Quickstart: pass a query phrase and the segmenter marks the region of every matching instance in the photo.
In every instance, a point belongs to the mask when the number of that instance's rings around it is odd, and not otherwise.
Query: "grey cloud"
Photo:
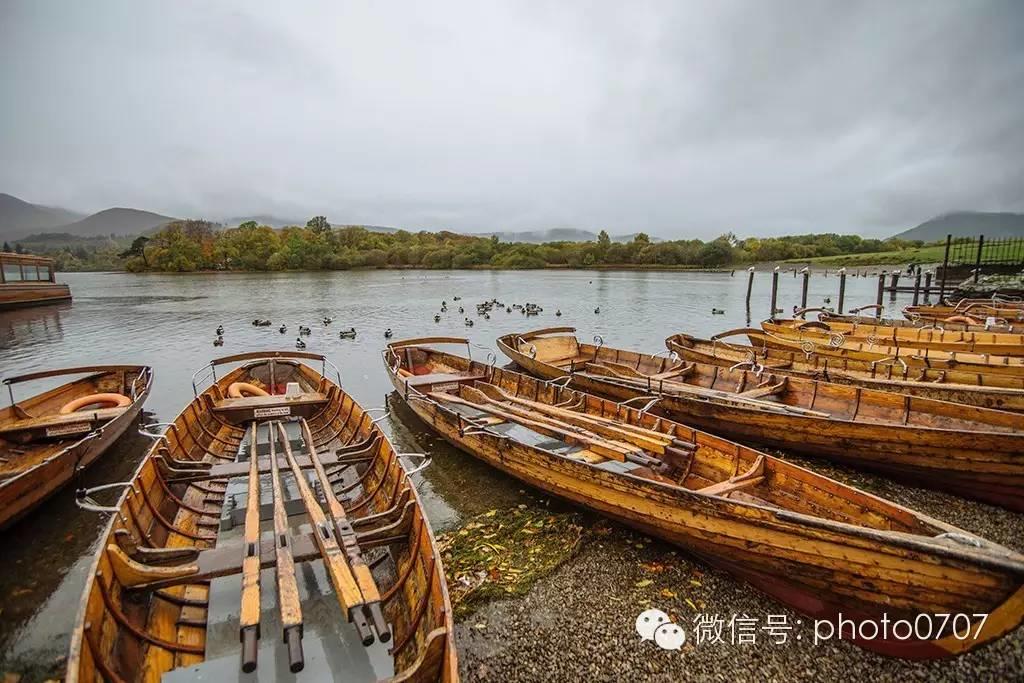
[[[0,113],[0,191],[85,211],[126,204],[174,215],[328,214],[333,221],[475,231],[568,226],[679,237],[831,230],[883,236],[952,209],[1024,211],[1024,3],[987,1],[779,2],[290,3],[8,2],[0,6],[0,78],[6,95]]]

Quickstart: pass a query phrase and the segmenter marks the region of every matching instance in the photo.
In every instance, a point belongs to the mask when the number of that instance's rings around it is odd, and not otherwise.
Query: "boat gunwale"
[[[870,426],[888,426],[905,430],[920,430],[926,433],[942,434],[961,432],[965,430],[934,426],[885,422],[875,423],[840,417],[830,417],[826,418],[786,411],[787,404],[779,403],[780,410],[776,411],[758,408],[752,405],[746,406],[729,405],[730,408],[767,414],[783,414],[787,417],[818,421],[835,422],[863,427]],[[912,396],[911,401],[933,402],[975,410],[995,413],[1024,421],[1024,415],[1014,412],[979,406],[967,406],[952,401],[916,396]],[[1002,438],[1015,438],[1024,440],[1024,432],[1009,429],[1005,431],[994,431],[990,429],[980,429],[980,436]],[[718,405],[723,405],[722,400],[711,397],[704,398],[683,392],[674,394],[660,394],[662,396]],[[522,357],[526,356],[517,351],[504,340],[518,338],[525,340],[536,338],[522,335],[509,334],[498,338],[496,342],[503,352],[508,348]],[[617,382],[615,377],[597,376],[587,376],[595,382],[612,384],[618,387],[640,390],[640,388]],[[808,377],[800,377],[795,379],[841,387],[849,386],[828,382],[827,380]],[[596,348],[612,348],[629,352],[645,358],[656,358],[656,355],[601,345]],[[561,372],[563,378],[574,374],[549,363],[530,358],[532,362],[542,363]],[[862,391],[879,392],[896,395],[900,394],[882,389],[864,388]],[[651,393],[650,399],[659,398],[657,389],[649,385],[646,390]],[[581,343],[576,337],[578,348],[591,347],[596,345]],[[509,356],[513,360],[518,362],[516,358]]]
[[[622,472],[612,473],[617,476],[622,476],[644,488],[652,487],[665,493],[701,500],[713,499],[718,503],[756,510],[762,514],[795,524],[804,524],[837,533],[860,537],[866,540],[890,542],[897,546],[919,551],[935,552],[949,558],[1013,573],[1024,577],[1024,555],[972,533],[882,497],[842,483],[830,477],[756,449],[668,418],[660,418],[664,421],[691,430],[696,438],[709,438],[731,444],[739,449],[765,456],[774,466],[798,471],[802,474],[841,489],[855,491],[883,505],[907,514],[923,524],[942,529],[944,533],[957,533],[976,539],[983,545],[970,552],[935,541],[936,536],[928,536],[870,528],[742,499],[734,499],[649,479]],[[522,375],[550,387],[617,406],[632,413],[642,413],[642,411],[581,390],[563,387],[554,380],[548,380],[531,375],[501,368],[491,368],[507,373]],[[384,359],[390,376],[406,387],[407,392],[418,394],[415,400],[423,400],[449,415],[458,416],[458,412],[446,407],[405,382],[391,368],[385,354]],[[595,465],[570,459],[547,449],[517,441],[523,447],[534,449],[574,465],[583,466],[602,475],[609,474]],[[448,353],[419,346],[412,346],[432,353],[461,358]],[[495,433],[487,432],[493,438],[512,438]],[[473,364],[483,365],[477,361],[462,358]]]
[[[425,533],[429,543],[429,553],[433,558],[430,573],[425,576],[424,598],[429,596],[435,583],[440,586],[442,624],[426,633],[419,653],[405,670],[395,672],[386,680],[401,679],[402,675],[417,676],[427,653],[426,645],[430,643],[434,634],[443,627],[445,643],[437,664],[437,681],[459,681],[457,650],[454,637],[454,625],[447,583],[437,542],[418,491],[399,460],[396,465],[401,469],[400,481],[405,480],[421,522],[410,527],[410,536],[418,526],[417,536]],[[116,524],[122,520],[128,497],[144,469],[161,446],[162,438],[157,437],[146,451],[130,477],[126,486],[112,506],[116,508],[98,536],[99,543],[86,569],[86,581],[79,598],[68,647],[68,654],[64,679],[65,683],[77,683],[80,679],[83,651],[91,648],[86,631],[90,625],[87,620],[89,604],[98,581],[102,580],[98,574],[107,543],[111,542]],[[326,360],[325,356],[288,351],[273,351],[239,355],[254,356],[209,385],[187,402],[169,424],[175,424],[193,408],[200,413],[206,412],[205,398],[213,395],[216,387],[230,377],[269,361],[286,361],[290,358],[307,358],[311,360]],[[363,413],[355,427],[356,431],[368,417],[366,410],[338,382],[338,403],[343,404],[346,398]],[[369,430],[376,430],[381,438],[379,449],[389,449],[397,461],[401,453],[395,448],[387,434],[370,419]],[[416,555],[425,552],[422,548],[414,552],[411,543],[408,548],[410,564],[417,561]],[[220,358],[202,367],[198,372],[207,367],[235,361]],[[290,365],[306,367],[315,372],[309,365],[294,360]],[[102,668],[96,663],[97,653],[91,653],[95,668]],[[318,372],[321,378],[333,384],[326,376]],[[381,476],[385,477],[389,467],[385,467]]]

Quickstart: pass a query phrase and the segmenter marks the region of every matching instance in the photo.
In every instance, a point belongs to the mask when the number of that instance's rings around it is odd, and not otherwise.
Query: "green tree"
[[[130,247],[119,254],[119,258],[123,259],[127,259],[135,257],[141,258],[144,266],[149,266],[145,254],[145,248],[151,239],[146,236],[139,236],[134,239]]]
[[[2,251],[6,252],[10,252],[11,248],[8,242],[4,241],[2,247]]]
[[[312,218],[307,222],[306,227],[317,233],[323,233],[331,230],[331,226],[330,224],[325,216],[320,215]]]

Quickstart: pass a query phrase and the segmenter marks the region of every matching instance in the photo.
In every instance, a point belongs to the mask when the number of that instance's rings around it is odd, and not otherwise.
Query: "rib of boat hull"
[[[684,360],[729,367],[748,362],[752,357],[773,374],[820,379],[834,383],[844,384],[981,407],[1018,412],[1024,412],[1024,380],[1000,375],[982,376],[972,373],[922,369],[911,372],[891,363],[872,367],[868,364],[832,359],[813,354],[739,344],[701,339],[684,334],[678,334],[666,339],[666,346]]]
[[[373,576],[380,590],[380,604],[392,634],[387,643],[396,674],[390,680],[423,683],[459,681],[450,609],[440,558],[416,490],[387,439],[366,412],[336,385],[297,359],[324,359],[309,353],[247,353],[214,362],[247,362],[195,397],[148,453],[121,498],[90,568],[72,635],[66,680],[70,683],[105,680],[128,681],[158,680],[172,670],[203,665],[207,655],[212,578],[245,572],[242,543],[217,544],[228,480],[246,477],[252,464],[234,462],[254,419],[306,419],[309,431],[299,442],[309,455],[278,460],[306,470],[313,456],[324,459],[331,471],[333,493],[344,500],[348,523],[357,533],[363,552],[375,552]],[[298,518],[287,546],[296,564],[323,559],[326,572],[328,556],[312,542],[322,530],[302,531],[313,519]],[[246,405],[248,399],[225,399],[229,385],[237,381],[263,383],[279,406]],[[263,534],[257,552],[263,568],[274,567],[276,534]],[[284,399],[285,384],[295,382],[314,400]],[[281,631],[262,633],[263,641],[280,641]],[[341,633],[341,623],[327,625],[328,638]],[[273,667],[261,671],[270,680],[279,676]],[[290,604],[279,590],[278,608]]]
[[[26,515],[73,480],[80,472],[92,464],[116,442],[137,420],[152,387],[152,371],[146,366],[95,366],[76,370],[91,373],[89,377],[68,383],[17,405],[36,413],[38,403],[58,405],[73,397],[96,393],[98,384],[117,382],[126,393],[133,393],[124,387],[135,387],[134,398],[128,408],[112,419],[97,421],[97,427],[60,450],[56,450],[29,469],[4,479],[0,486],[0,529],[10,526]],[[35,374],[30,377],[40,378],[72,373],[76,368]],[[4,445],[0,439],[0,452],[6,452],[6,448],[25,448],[30,455],[33,446]],[[11,408],[3,410],[5,417],[11,414]],[[11,458],[24,457],[26,453],[19,453]]]
[[[760,589],[808,615],[833,621],[839,613],[857,619],[904,618],[922,611],[978,609],[998,613],[991,639],[1016,627],[1022,619],[1020,567],[994,580],[989,571],[931,556],[921,546],[912,551],[901,545],[902,533],[856,530],[849,524],[834,524],[781,508],[788,504],[813,506],[818,503],[875,521],[892,514],[891,529],[904,529],[899,519],[912,526],[927,518],[782,461],[664,419],[513,372],[488,367],[453,355],[436,353],[446,367],[465,374],[479,375],[510,394],[551,405],[575,405],[581,414],[601,415],[694,441],[704,448],[735,454],[738,468],[760,457],[768,458],[771,486],[788,488],[766,505],[724,498],[637,477],[609,472],[491,432],[468,428],[462,417],[413,388],[386,357],[394,388],[420,418],[456,447],[537,488],[595,510],[628,525],[678,545],[747,580]],[[886,654],[912,658],[946,657],[981,643],[944,639],[927,641],[861,641],[857,644]],[[801,490],[803,503],[785,496]],[[942,524],[929,519],[922,524]]]
[[[1024,431],[1020,414],[962,406],[884,392],[875,392],[813,380],[790,379],[805,401],[804,409],[781,405],[740,405],[688,393],[686,387],[669,393],[656,380],[642,386],[616,378],[569,371],[587,363],[568,360],[570,370],[536,359],[517,349],[513,334],[498,340],[499,348],[530,374],[547,379],[565,378],[571,387],[622,401],[651,399],[653,411],[728,437],[838,461],[879,471],[902,479],[1024,512]],[[582,358],[604,357],[626,365],[665,367],[670,360],[617,349],[577,345]],[[761,376],[737,369],[734,376],[720,366],[703,366],[699,371],[713,378],[710,386],[760,382]],[[894,414],[905,415],[903,423],[856,415],[863,396],[870,396],[878,404],[888,402]],[[942,427],[941,418],[951,421],[959,416],[980,418],[986,431],[978,433]],[[935,428],[910,421],[919,404],[927,407],[925,425],[935,420]]]

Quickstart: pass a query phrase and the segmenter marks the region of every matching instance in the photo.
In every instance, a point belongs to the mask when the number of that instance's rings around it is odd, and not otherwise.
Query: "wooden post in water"
[[[751,313],[750,305],[755,268],[753,265],[748,268],[748,280],[746,292],[746,308],[747,324],[750,325]]]
[[[984,236],[979,234],[975,269],[974,272],[974,282],[977,283],[979,277],[982,258],[982,253],[984,241]]]
[[[840,278],[838,300],[837,309],[837,313],[841,314],[843,313],[846,282],[846,270],[845,267],[838,270]]]
[[[772,277],[771,296],[771,300],[770,307],[771,305],[770,318],[774,318],[777,307],[778,281],[779,277],[779,268],[777,265],[773,271]]]
[[[946,242],[942,269],[939,288],[939,299],[940,303],[944,298],[947,273],[949,262],[949,255],[951,244],[952,235],[948,233]]]
[[[922,276],[920,268],[918,268],[915,277],[913,297],[912,305],[917,306],[919,303],[919,297],[921,284],[921,280]]]
[[[890,276],[891,279],[890,284],[890,299],[895,300],[896,298],[898,282],[900,275],[900,271],[893,271]]]
[[[925,280],[924,289],[925,301],[928,301],[930,298],[930,291],[933,273],[930,270],[925,273]]]
[[[807,308],[807,303],[809,280],[810,274],[809,267],[805,267],[801,271],[803,276],[802,287],[801,301],[800,308]]]
[[[875,318],[881,318],[882,304],[885,282],[886,271],[882,271],[878,277],[878,284],[877,288]]]

